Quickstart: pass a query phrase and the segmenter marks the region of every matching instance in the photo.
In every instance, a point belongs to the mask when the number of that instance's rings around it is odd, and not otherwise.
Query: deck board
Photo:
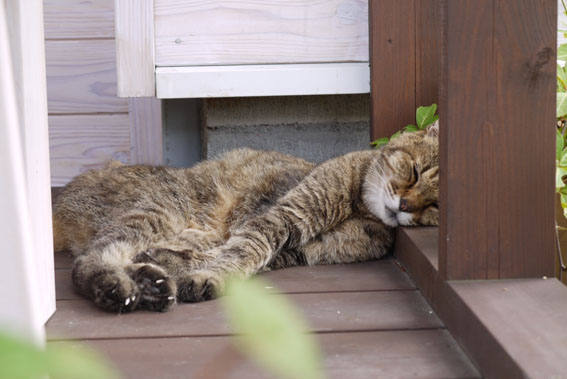
[[[359,333],[342,333],[324,334],[316,336],[324,352],[324,370],[329,378],[479,378],[478,373],[445,330],[419,330],[415,331],[390,331]],[[110,340],[100,340],[88,341],[89,345],[101,351],[128,378],[177,378],[181,377],[202,378],[220,377],[227,378],[269,378],[270,376],[247,358],[235,353],[231,341],[232,337],[183,337],[173,338]]]
[[[268,281],[274,296],[287,296],[303,314],[324,351],[324,366],[328,378],[478,378],[479,374],[453,339],[406,274],[392,258],[380,261],[355,264],[290,268],[261,274]],[[93,303],[80,297],[71,284],[71,257],[64,252],[55,255],[57,303],[57,311],[47,324],[47,332],[51,344],[57,344],[64,339],[72,340],[71,344],[86,343],[101,351],[126,378],[224,377],[229,378],[265,378],[269,376],[257,366],[232,348],[231,339],[236,338],[224,319],[219,300],[195,304],[179,304],[169,313],[156,313],[140,311],[122,315],[111,314],[98,309]]]
[[[231,332],[223,317],[219,300],[193,304],[179,304],[172,310],[164,314],[141,311],[137,311],[130,314],[116,315],[99,310],[92,302],[85,300],[58,301],[56,313],[47,324],[49,334],[55,338],[65,337],[76,339],[143,337],[227,335]],[[407,291],[385,291],[363,292],[298,294],[287,295],[302,311],[313,331],[317,332],[438,328],[444,327],[416,289]]]

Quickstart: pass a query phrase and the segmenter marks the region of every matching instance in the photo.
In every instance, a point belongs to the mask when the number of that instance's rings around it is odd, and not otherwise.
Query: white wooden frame
[[[55,291],[51,208],[45,62],[42,0],[1,0],[0,5],[0,126],[0,171],[2,175],[2,185],[0,189],[0,239],[3,244],[3,264],[0,277],[0,328],[10,328],[11,332],[26,336],[40,345],[44,343],[44,324],[55,310]]]
[[[186,67],[156,67],[156,94],[158,98],[189,98],[267,96],[345,94],[369,93],[370,87],[370,76],[368,62],[355,63],[286,64]]]
[[[155,60],[153,0],[115,0],[115,29],[118,87],[117,91],[119,97],[155,97]]]
[[[219,15],[223,7],[185,1],[160,2],[156,0],[115,0],[116,37],[118,84],[118,97],[194,98],[248,96],[315,95],[370,93],[370,74],[366,55],[355,54],[361,49],[354,49],[352,54],[344,54],[335,61],[325,58],[323,53],[319,56],[302,56],[293,62],[294,54],[279,56],[276,49],[275,58],[264,52],[257,57],[253,53],[243,65],[237,60],[226,64],[228,57],[218,62],[214,59],[195,61],[189,65],[169,59],[167,65],[156,66],[156,17],[161,17],[161,32],[166,34],[167,43],[182,47],[184,56],[190,55],[191,47],[185,47],[186,39],[199,40],[199,33],[183,26],[183,17],[196,17],[204,11],[216,25],[224,23],[223,17],[234,17],[231,12],[228,16]],[[284,27],[277,22],[284,22],[286,31],[283,35],[302,46],[313,43],[313,39],[321,38],[320,44],[324,44],[326,40],[312,29],[317,27],[322,16],[331,34],[344,32],[353,35],[350,24],[357,21],[351,17],[367,20],[367,8],[359,1],[352,3],[334,2],[330,8],[325,4],[316,2],[294,5],[270,1],[265,4],[232,4],[242,10],[252,21],[256,16],[255,7],[270,9],[275,15],[284,12],[286,17],[267,18],[267,31]],[[285,22],[301,19],[302,12],[313,12],[304,20],[311,25],[311,33],[295,35],[296,30]],[[248,25],[236,22],[227,26],[227,33],[236,33],[228,38],[238,40],[247,36],[241,29]],[[221,33],[212,50],[217,51],[226,36]],[[168,22],[177,28],[169,28],[170,36],[164,30]],[[201,37],[211,39],[211,29]],[[354,43],[367,40],[362,37],[358,39],[354,38]],[[255,33],[254,41],[263,39]],[[343,26],[335,30],[335,22]],[[337,7],[336,12],[332,13],[333,6]],[[285,13],[291,9],[292,15]],[[181,37],[175,38],[177,32]]]

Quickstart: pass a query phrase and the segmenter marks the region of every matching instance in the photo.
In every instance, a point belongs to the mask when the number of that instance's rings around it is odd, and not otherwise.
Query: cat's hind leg
[[[104,309],[116,312],[125,312],[140,308],[156,311],[167,311],[175,303],[176,285],[164,269],[153,263],[137,263],[132,260],[137,254],[159,244],[164,239],[176,234],[180,221],[158,209],[147,209],[130,212],[120,217],[113,223],[99,232],[79,253],[75,260],[72,275],[73,282],[79,291]]]

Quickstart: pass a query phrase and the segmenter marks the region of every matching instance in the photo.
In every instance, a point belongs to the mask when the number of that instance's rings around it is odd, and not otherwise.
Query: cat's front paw
[[[222,293],[224,289],[224,280],[221,275],[216,272],[211,270],[204,269],[192,271],[185,276],[179,279],[177,283],[177,296],[180,302],[198,302],[210,300],[219,297]]]
[[[138,287],[134,281],[127,275],[121,272],[109,272],[101,272],[97,275],[93,275],[91,280],[92,296],[96,305],[108,311],[120,313],[133,311],[136,307],[140,299]]]
[[[175,304],[176,284],[167,275],[165,271],[161,268],[153,265],[145,264],[136,264],[129,267],[130,276],[135,282],[139,290],[139,299],[138,308],[152,311],[165,312],[169,310]]]

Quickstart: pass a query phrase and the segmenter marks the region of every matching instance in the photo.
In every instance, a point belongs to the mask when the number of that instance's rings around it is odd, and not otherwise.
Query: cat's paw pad
[[[99,275],[93,281],[93,300],[98,306],[106,310],[120,313],[133,311],[136,307],[140,299],[138,287],[134,281],[126,275],[119,273],[104,273],[103,275]]]
[[[165,271],[159,267],[145,264],[137,266],[131,270],[131,276],[137,285],[140,294],[138,308],[153,311],[164,312],[169,310],[175,303],[176,285],[167,275]]]
[[[192,272],[185,277],[181,278],[177,283],[178,287],[177,294],[179,301],[188,302],[198,302],[210,300],[216,298],[222,294],[224,287],[224,279],[217,273],[210,270],[197,270]]]

